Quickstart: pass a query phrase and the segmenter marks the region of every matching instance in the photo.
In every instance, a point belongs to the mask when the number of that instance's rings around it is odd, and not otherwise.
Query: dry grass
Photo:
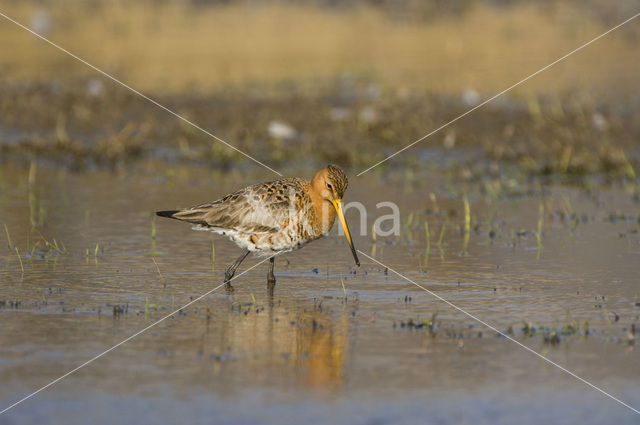
[[[593,21],[580,5],[557,5],[550,7],[517,6],[504,8],[474,7],[460,16],[448,15],[425,23],[394,20],[372,8],[338,10],[290,6],[245,6],[241,5],[198,7],[176,2],[159,3],[112,1],[102,3],[68,2],[15,2],[0,0],[0,10],[28,25],[32,24],[37,9],[50,15],[50,30],[46,35],[69,50],[141,89],[157,92],[208,91],[234,84],[260,83],[269,85],[294,80],[313,86],[317,81],[348,73],[356,77],[366,77],[402,90],[424,89],[440,93],[460,91],[469,88],[488,94],[504,88],[607,29],[602,23]],[[619,91],[631,86],[640,72],[640,61],[630,60],[637,55],[638,26],[631,24],[522,87],[521,92],[553,91],[572,87]],[[3,19],[0,28],[0,73],[7,80],[63,78],[68,75],[92,75],[92,71]]]
[[[470,108],[457,98],[416,91],[402,97],[387,89],[373,97],[368,86],[351,86],[338,79],[320,93],[309,93],[290,84],[287,93],[268,95],[250,88],[223,91],[205,95],[167,95],[159,98],[162,103],[173,107],[183,115],[230,141],[240,149],[276,167],[306,161],[331,162],[365,168]],[[247,160],[219,143],[177,120],[123,88],[113,87],[94,95],[88,88],[94,80],[76,78],[66,85],[37,83],[18,85],[0,83],[0,159],[21,158],[28,164],[35,158],[79,170],[103,166],[116,167],[144,159],[155,158],[171,164],[177,161],[202,162],[224,168]],[[489,159],[501,162],[514,162],[531,174],[557,174],[580,177],[586,174],[602,173],[634,180],[639,161],[637,142],[640,131],[640,101],[631,94],[607,103],[586,92],[570,92],[547,96],[532,96],[526,101],[504,100],[485,106],[393,160],[394,164],[417,165],[423,148],[481,148]],[[269,129],[278,122],[292,129],[292,136],[279,136]],[[474,157],[474,170],[486,163]]]

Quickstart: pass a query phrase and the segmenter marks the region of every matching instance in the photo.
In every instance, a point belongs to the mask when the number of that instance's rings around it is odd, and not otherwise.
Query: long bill
[[[350,234],[344,215],[342,208],[342,201],[343,200],[339,199],[332,201],[332,202],[345,233],[347,239],[356,264],[359,268],[360,264],[354,245],[351,238]]]

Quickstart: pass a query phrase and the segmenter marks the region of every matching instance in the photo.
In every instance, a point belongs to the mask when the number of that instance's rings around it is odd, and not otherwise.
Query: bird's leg
[[[230,282],[233,277],[235,274],[237,268],[248,255],[251,252],[247,249],[242,253],[232,265],[228,267],[225,273],[225,278],[223,283],[225,283],[227,288],[230,288],[231,286]]]
[[[276,283],[276,280],[274,275],[274,271],[275,257],[271,257],[269,261],[270,261],[268,274],[267,279],[267,285],[269,290],[272,291]]]

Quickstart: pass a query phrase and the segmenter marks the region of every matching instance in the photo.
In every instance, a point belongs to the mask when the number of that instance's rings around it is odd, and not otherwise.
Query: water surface
[[[189,423],[513,423],[638,423],[633,412],[361,255],[362,268],[355,268],[344,238],[335,229],[330,236],[276,260],[277,285],[273,298],[266,292],[266,263],[235,279],[233,293],[219,289],[1,416],[0,423],[174,423],[182,421]],[[506,176],[460,181],[441,170],[431,169],[410,175],[400,172],[352,178],[346,201],[359,200],[368,207],[367,230],[375,218],[390,211],[375,206],[383,200],[398,203],[401,213],[401,236],[373,238],[358,234],[358,213],[351,209],[347,215],[360,250],[636,408],[640,405],[640,364],[632,327],[639,324],[640,207],[633,195],[635,189],[592,182],[588,188],[547,184]],[[191,231],[186,224],[151,217],[152,211],[206,202],[266,176],[232,169],[228,174],[198,168],[166,170],[143,166],[132,172],[76,174],[39,167],[29,184],[28,170],[6,166],[1,171],[0,215],[10,234],[0,236],[0,407],[5,407],[221,284],[225,266],[238,256],[238,249],[225,239]],[[465,232],[464,197],[469,202],[470,228]],[[239,270],[244,270],[260,261],[251,257]],[[427,243],[425,221],[431,229]]]

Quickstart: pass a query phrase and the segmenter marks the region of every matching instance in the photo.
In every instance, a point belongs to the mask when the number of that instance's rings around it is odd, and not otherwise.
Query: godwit
[[[158,216],[171,218],[192,223],[195,230],[205,230],[227,236],[244,251],[226,270],[224,282],[230,287],[230,282],[237,268],[250,252],[255,252],[258,256],[271,257],[267,279],[268,287],[272,291],[276,281],[274,274],[274,256],[298,249],[310,242],[327,234],[333,226],[336,214],[340,220],[356,264],[360,265],[342,209],[342,198],[348,186],[346,174],[336,165],[328,165],[315,174],[311,182],[301,178],[289,178],[256,184],[227,195],[216,201],[181,210],[158,211]]]

